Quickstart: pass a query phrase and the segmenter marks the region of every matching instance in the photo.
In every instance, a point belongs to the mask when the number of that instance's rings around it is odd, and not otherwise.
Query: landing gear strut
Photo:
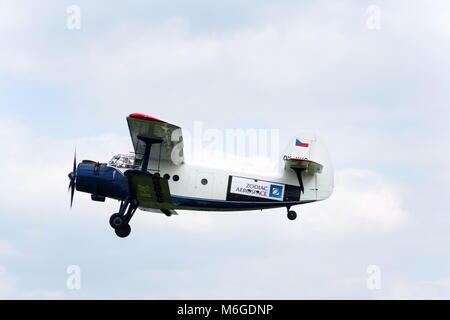
[[[297,213],[294,211],[290,210],[290,207],[287,207],[287,215],[288,219],[292,221],[296,219],[297,217]]]
[[[120,208],[119,212],[112,215],[110,219],[110,226],[114,229],[117,236],[123,238],[127,237],[130,234],[131,230],[129,223],[139,205],[139,201],[136,199],[136,195],[133,186],[131,182],[131,175],[128,179],[130,194],[125,200],[121,202]],[[152,145],[155,144],[162,143],[162,139],[156,139],[138,136],[137,138],[145,144],[145,149],[142,161],[142,166],[140,170],[143,174],[148,174],[148,166],[150,157],[150,153]],[[126,176],[128,171],[126,171],[125,174]],[[157,185],[161,188],[159,184]]]
[[[304,185],[303,183],[302,172],[306,169],[304,168],[291,167],[295,172],[297,176],[299,184],[300,190],[300,196],[304,193]],[[291,211],[290,208],[290,206],[291,205],[287,206],[287,215],[288,219],[292,221],[296,219],[297,218],[297,214],[295,211]],[[299,198],[300,201],[300,197]]]
[[[137,200],[128,198],[121,203],[119,212],[112,215],[110,218],[109,222],[112,228],[114,229],[117,236],[123,238],[127,237],[130,234],[131,230],[129,223],[135,212],[138,206]]]

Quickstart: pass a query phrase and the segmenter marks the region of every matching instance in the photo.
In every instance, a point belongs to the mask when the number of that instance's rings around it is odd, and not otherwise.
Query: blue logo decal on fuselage
[[[275,185],[270,185],[270,188],[269,197],[277,198],[278,199],[282,198],[282,196],[283,186]]]

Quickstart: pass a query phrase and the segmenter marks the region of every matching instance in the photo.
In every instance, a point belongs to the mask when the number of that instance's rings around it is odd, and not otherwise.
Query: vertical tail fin
[[[301,133],[290,139],[289,143],[283,155],[283,160],[287,161],[291,159],[302,160],[310,160],[311,155],[311,151],[316,140],[315,134],[309,134]]]
[[[299,179],[299,184],[306,184],[300,188],[310,191],[315,190],[317,200],[322,200],[328,198],[332,193],[334,186],[334,174],[327,148],[323,139],[315,134],[307,133],[298,133],[295,137],[291,138],[288,145],[283,154],[283,158],[287,172],[291,172],[295,171]]]

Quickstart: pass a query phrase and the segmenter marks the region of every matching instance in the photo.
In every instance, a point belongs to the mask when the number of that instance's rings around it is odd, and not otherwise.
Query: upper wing
[[[148,138],[161,139],[162,143],[153,147],[150,154],[150,159],[171,161],[177,165],[184,162],[183,149],[183,141],[181,128],[177,126],[147,115],[136,113],[128,115],[127,120],[131,137],[135,152],[135,164],[141,163],[145,149],[145,143],[137,137]]]

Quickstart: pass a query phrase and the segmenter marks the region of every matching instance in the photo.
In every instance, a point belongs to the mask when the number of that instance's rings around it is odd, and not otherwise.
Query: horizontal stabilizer
[[[316,162],[310,160],[295,158],[287,158],[286,161],[287,165],[292,168],[300,168],[305,169],[308,174],[314,174],[321,173],[324,166]]]

